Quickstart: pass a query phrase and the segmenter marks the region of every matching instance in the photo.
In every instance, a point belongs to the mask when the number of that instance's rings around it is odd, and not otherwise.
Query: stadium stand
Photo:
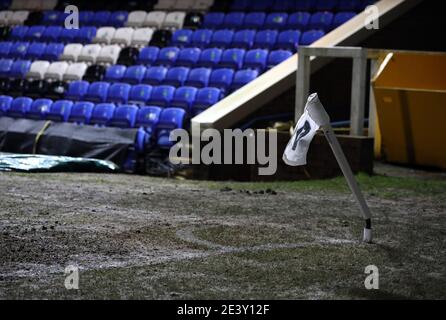
[[[1,1],[0,26],[0,116],[58,121],[136,129],[142,127],[150,135],[149,144],[165,148],[169,147],[168,134],[173,129],[187,127],[190,119],[295,54],[299,45],[310,44],[355,16],[372,1],[338,1],[244,0],[222,1],[206,0],[112,1],[106,4],[99,1],[72,1],[79,9],[79,29],[64,28],[66,1]]]

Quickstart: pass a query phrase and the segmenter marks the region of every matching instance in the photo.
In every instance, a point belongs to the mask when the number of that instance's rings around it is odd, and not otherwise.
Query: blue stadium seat
[[[211,41],[210,46],[215,47],[224,48],[229,47],[232,41],[234,35],[234,31],[225,29],[221,30],[218,30],[213,33]]]
[[[104,126],[108,125],[109,121],[113,117],[115,109],[115,105],[112,103],[98,103],[100,104],[96,104],[93,110],[90,120],[90,124],[98,126]]]
[[[315,0],[295,0],[293,7],[294,9],[291,11],[308,11],[306,12],[314,11],[315,5]]]
[[[233,38],[232,41],[232,46],[234,47],[247,49],[251,48],[253,44],[255,39],[256,31],[252,30],[240,30],[235,33]]]
[[[287,23],[286,28],[290,29],[305,30],[310,22],[311,14],[307,12],[296,12],[294,13],[289,15]]]
[[[243,67],[244,68],[254,69],[259,71],[259,73],[264,72],[262,71],[266,69],[268,54],[268,50],[264,49],[255,49],[248,51],[245,56]]]
[[[128,16],[128,12],[124,11],[116,11],[111,13],[106,24],[113,27],[118,28],[124,27],[126,20],[127,22]]]
[[[226,15],[223,22],[223,27],[225,28],[232,29],[236,29],[240,28],[243,24],[244,18],[245,18],[245,14],[242,12],[231,12],[227,14]]]
[[[109,122],[108,125],[113,127],[126,128],[131,128],[135,127],[136,118],[138,110],[138,107],[134,105],[121,105],[116,108],[113,116]]]
[[[59,25],[64,26],[65,24],[65,22],[69,14],[64,12],[59,12],[58,16],[57,17],[56,25]]]
[[[121,81],[127,69],[127,67],[123,65],[113,65],[109,67],[108,67],[104,76],[104,81],[113,82],[117,82]]]
[[[79,13],[79,25],[82,26],[89,26],[92,24],[92,20],[94,16],[94,12],[93,11],[89,11],[81,10]]]
[[[218,66],[219,62],[220,62],[223,51],[222,49],[216,48],[210,48],[202,51],[200,57],[198,61],[198,65],[204,67],[210,67],[210,68]]]
[[[311,44],[324,36],[325,34],[323,31],[319,30],[311,30],[304,32],[301,37],[300,44],[305,46]]]
[[[290,51],[286,50],[275,50],[270,52],[268,57],[267,64],[267,68],[270,69],[275,66],[286,60],[294,54]]]
[[[70,115],[68,119],[68,122],[73,122],[79,124],[89,124],[92,114],[94,108],[94,104],[91,102],[83,101],[79,101],[81,102],[76,102],[72,107]]]
[[[180,50],[178,47],[166,47],[161,49],[158,55],[157,59],[155,63],[158,65],[172,66],[171,65],[175,64],[177,58],[179,54]]]
[[[30,27],[24,26],[16,26],[12,28],[9,37],[9,39],[15,41],[23,41],[29,28]]]
[[[31,65],[31,61],[27,60],[17,60],[12,64],[9,75],[12,78],[23,79],[26,74],[29,70]]]
[[[256,33],[255,41],[253,47],[258,48],[263,48],[268,49],[272,48],[275,44],[278,36],[278,32],[275,30],[264,30]]]
[[[212,71],[209,81],[209,86],[218,88],[225,92],[231,86],[234,74],[234,70],[232,69],[226,68],[222,68],[220,69],[216,69]]]
[[[51,99],[38,99],[34,100],[26,116],[30,119],[42,120],[46,118],[47,113],[48,113],[53,102]]]
[[[183,47],[188,45],[191,41],[192,36],[194,32],[192,30],[186,29],[179,29],[173,33],[171,41],[171,46],[176,46]]]
[[[51,106],[49,111],[46,116],[46,119],[49,120],[56,121],[67,122],[70,115],[72,106],[73,106],[73,102],[69,100],[59,100],[54,102]]]
[[[242,67],[245,54],[245,50],[243,49],[239,49],[233,48],[235,49],[227,49],[223,52],[222,57],[219,64],[222,67],[227,67],[236,69],[240,69]]]
[[[166,85],[178,86],[182,86],[186,80],[188,76],[190,69],[186,67],[174,67],[169,69],[163,82]]]
[[[299,42],[301,36],[301,32],[297,30],[285,30],[287,31],[282,31],[278,36],[275,48],[280,49],[287,49],[295,52],[298,48]]]
[[[176,61],[176,65],[179,66],[186,66],[190,67],[196,65],[196,64],[200,57],[201,51],[199,48],[185,48],[180,51],[180,52]]]
[[[6,115],[10,117],[17,118],[25,118],[26,115],[29,111],[31,107],[33,101],[31,98],[25,97],[18,97],[13,100],[10,106],[9,110],[6,111]]]
[[[335,29],[340,26],[354,17],[355,17],[356,13],[354,12],[338,12],[334,17],[331,29]]]
[[[84,99],[90,101],[99,103],[107,101],[106,100],[106,98],[110,84],[106,82],[95,82],[91,83],[86,94],[85,93]]]
[[[131,87],[131,85],[126,83],[115,83],[110,86],[108,91],[107,98],[107,102],[108,102],[119,104],[124,104],[128,102],[129,95]]]
[[[208,46],[211,41],[213,33],[213,31],[209,29],[197,29],[193,34],[191,38],[191,46],[197,47],[200,48],[204,48]]]
[[[149,106],[150,105],[154,105],[158,106],[165,107],[169,106],[171,101],[172,101],[175,91],[175,87],[166,85],[162,85],[164,86],[157,86],[152,88],[152,91],[151,96],[148,101]]]
[[[46,48],[46,44],[41,42],[33,42],[35,43],[31,43],[28,48],[24,58],[27,59],[34,60],[38,60],[42,57],[44,53]]]
[[[146,67],[141,65],[136,65],[138,66],[132,66],[128,67],[122,79],[123,82],[133,84],[137,84],[141,83],[145,75],[147,69]]]
[[[294,7],[294,0],[275,0],[272,9],[272,11],[277,12],[286,12],[293,11]]]
[[[137,61],[140,64],[148,65],[152,65],[156,60],[158,56],[159,52],[159,47],[150,46],[142,49],[141,50],[139,55]]]
[[[186,116],[186,112],[184,109],[176,108],[167,108],[162,110],[158,124],[156,130],[157,146],[163,149],[167,149],[176,143],[173,141],[169,141],[170,132],[176,129],[183,128]]]
[[[41,59],[46,60],[51,62],[56,61],[58,60],[64,49],[64,44],[62,43],[48,43],[46,47],[44,52],[41,57]]]
[[[91,24],[98,27],[102,26],[106,26],[109,24],[107,23],[110,17],[110,11],[97,11],[91,20]]]
[[[255,1],[251,1],[248,7],[249,10],[252,11],[268,11],[272,8],[274,1],[272,0],[257,0]]]
[[[257,70],[250,69],[246,69],[244,70],[240,70],[235,73],[233,81],[231,86],[231,90],[233,91],[237,90],[252,81],[258,77],[259,73]]]
[[[45,30],[45,26],[30,26],[25,35],[24,40],[29,41],[39,41],[42,35]]]
[[[44,11],[43,13],[42,24],[45,25],[50,26],[54,26],[58,24],[59,19],[59,15],[63,14],[56,11]]]
[[[0,77],[3,78],[9,77],[10,73],[10,71],[14,62],[14,60],[10,59],[0,59]]]
[[[10,49],[9,57],[12,58],[17,59],[24,58],[25,55],[27,51],[29,44],[28,42],[16,42],[14,43],[13,43]]]
[[[189,112],[195,100],[195,99],[198,89],[194,87],[186,86],[182,86],[184,87],[177,88],[177,90],[176,90],[170,106],[172,107],[176,107],[184,109],[188,112]]]
[[[151,67],[147,68],[147,70],[144,76],[143,81],[144,83],[152,85],[157,85],[161,84],[164,80],[166,76],[168,70],[166,67],[160,66],[156,66],[158,67]]]
[[[266,17],[266,14],[263,12],[252,12],[246,14],[244,20],[243,24],[243,28],[250,29],[259,29],[264,25]]]
[[[82,100],[84,96],[88,91],[89,86],[89,82],[85,81],[73,81],[68,85],[68,89],[65,93],[65,99],[69,100],[78,101]]]
[[[215,29],[219,27],[223,24],[225,18],[225,14],[221,12],[211,12],[206,14],[203,21],[202,28],[206,28]]]
[[[193,104],[192,109],[192,115],[196,115],[200,113],[211,106],[217,103],[222,97],[223,96],[221,90],[217,89],[218,88],[206,87],[208,88],[203,88],[198,90],[195,101]]]
[[[5,115],[10,108],[11,104],[12,104],[13,98],[9,96],[1,95],[0,96],[0,116],[1,116]]]
[[[340,0],[337,6],[337,10],[341,12],[343,11],[347,12],[348,11],[356,12],[360,10],[361,10],[361,2],[363,1],[355,0]]]
[[[68,43],[73,43],[76,36],[78,35],[79,29],[69,29],[63,28],[59,36],[58,40],[59,42]]]
[[[9,41],[4,41],[6,42],[0,42],[0,57],[5,58],[9,56],[10,50],[12,46],[13,42]]]
[[[193,68],[195,69],[191,69],[189,73],[188,78],[185,83],[185,85],[199,88],[206,87],[208,84],[212,69],[208,68]]]
[[[150,98],[152,90],[152,86],[151,85],[143,84],[138,84],[140,85],[136,85],[132,86],[129,95],[128,103],[135,104],[140,106],[144,106]]]
[[[97,30],[96,27],[81,27],[78,32],[74,39],[74,42],[84,44],[89,44],[96,35]]]
[[[317,0],[315,8],[316,11],[334,11],[338,3],[338,0]]]
[[[288,14],[284,12],[277,12],[273,13],[270,13],[266,18],[263,28],[265,29],[269,29],[278,30],[283,29],[286,25],[288,18]]]
[[[251,0],[235,0],[237,1],[232,1],[230,8],[231,11],[248,11],[250,4],[251,4]]]
[[[327,31],[331,28],[333,20],[333,13],[329,12],[315,12],[311,17],[308,27],[309,28],[316,30],[320,30]]]
[[[63,29],[61,26],[50,26],[46,28],[42,34],[40,41],[49,42],[58,42],[59,37]]]
[[[162,111],[162,108],[154,106],[147,106],[140,108],[137,113],[136,121],[135,126],[144,128],[144,130],[150,133],[151,133],[155,130],[157,125],[159,121],[160,115]]]

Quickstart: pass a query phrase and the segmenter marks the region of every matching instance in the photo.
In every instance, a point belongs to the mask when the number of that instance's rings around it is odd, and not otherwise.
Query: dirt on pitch
[[[372,299],[446,299],[445,263],[446,219],[446,178],[444,174],[428,173],[379,165],[375,176],[362,175],[358,177],[374,216],[375,244],[368,245],[360,242],[363,226],[357,207],[342,178],[322,181],[283,183],[221,183],[186,181],[129,175],[0,173],[0,299],[105,299],[109,298],[128,299]],[[365,290],[365,269],[370,264],[379,268],[379,290]],[[65,268],[69,266],[79,267],[79,290],[65,289]]]

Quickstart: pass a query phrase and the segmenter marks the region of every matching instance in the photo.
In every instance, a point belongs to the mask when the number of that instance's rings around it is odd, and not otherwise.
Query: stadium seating
[[[68,29],[64,27],[66,1],[0,1],[0,116],[20,117],[124,128],[143,128],[160,148],[168,148],[172,143],[167,139],[171,130],[185,127],[186,120],[200,113],[296,53],[299,45],[310,45],[332,30],[352,19],[372,1],[352,0],[237,0],[228,1],[194,0],[112,1],[105,7],[99,2],[78,0],[80,29]]]

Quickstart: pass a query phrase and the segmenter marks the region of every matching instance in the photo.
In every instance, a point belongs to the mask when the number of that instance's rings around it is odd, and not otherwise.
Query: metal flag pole
[[[310,95],[307,102],[306,108],[311,118],[321,127],[328,142],[343,173],[351,190],[359,205],[362,215],[365,220],[365,225],[363,237],[363,242],[372,243],[371,217],[371,213],[369,208],[362,193],[345,156],[331,126],[329,117],[319,99],[317,93]]]

